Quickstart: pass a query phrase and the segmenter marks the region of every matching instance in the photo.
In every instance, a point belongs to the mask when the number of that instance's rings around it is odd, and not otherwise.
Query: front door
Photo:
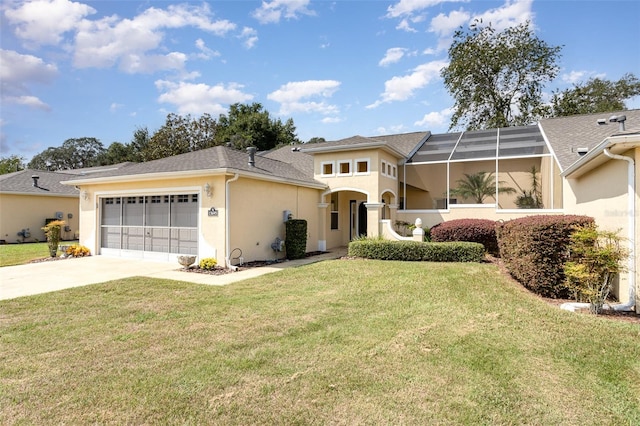
[[[351,200],[350,203],[350,241],[360,236],[366,236],[367,226],[367,216],[366,212],[365,201]]]

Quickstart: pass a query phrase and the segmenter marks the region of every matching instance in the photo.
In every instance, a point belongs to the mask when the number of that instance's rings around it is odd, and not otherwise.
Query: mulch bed
[[[533,294],[540,299],[551,305],[557,306],[559,310],[561,304],[575,302],[575,300],[563,299],[556,299],[539,296],[533,293],[512,277],[500,259],[492,256],[487,256],[487,260],[497,266],[503,275],[509,279],[525,292]],[[605,310],[598,316],[609,319],[639,324],[640,326],[640,314],[632,311],[629,312]],[[577,309],[576,314],[591,315],[588,309]],[[611,303],[616,303],[616,301],[612,301]]]
[[[202,269],[199,266],[195,265],[189,268],[182,268],[181,271],[192,273],[196,273],[212,275],[223,275],[253,268],[275,265],[289,261],[286,259],[281,259],[276,261],[264,260],[245,262],[242,266],[238,266],[236,270],[220,267],[208,270]],[[305,257],[310,257],[327,253],[322,251],[306,252]]]

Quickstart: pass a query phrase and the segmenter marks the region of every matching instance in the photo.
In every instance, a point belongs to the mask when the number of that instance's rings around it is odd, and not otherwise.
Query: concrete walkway
[[[0,268],[0,301],[25,296],[44,293],[136,276],[183,281],[208,285],[224,285],[289,268],[341,257],[346,255],[347,248],[339,248],[327,253],[303,259],[282,262],[268,266],[253,268],[223,275],[213,275],[183,272],[177,262],[163,262],[102,256],[91,256],[83,258],[27,264]]]

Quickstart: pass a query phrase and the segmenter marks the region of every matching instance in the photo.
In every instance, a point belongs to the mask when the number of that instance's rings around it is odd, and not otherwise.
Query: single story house
[[[640,109],[550,119],[528,126],[439,134],[425,132],[369,137],[356,136],[332,142],[288,146],[264,153],[242,152],[221,146],[140,164],[125,164],[111,170],[74,177],[63,183],[80,188],[80,241],[94,253],[160,259],[174,261],[178,253],[217,258],[221,265],[235,264],[241,256],[245,261],[280,257],[271,247],[276,238],[284,238],[284,222],[290,217],[308,221],[307,251],[326,250],[345,245],[360,234],[400,239],[398,224],[411,223],[420,218],[426,227],[457,218],[482,218],[507,220],[533,214],[586,214],[594,217],[602,229],[620,230],[633,249],[628,273],[621,278],[616,292],[623,303],[636,299],[636,264],[637,148],[640,144]],[[456,190],[461,183],[480,173],[496,183],[495,193],[487,194],[481,200],[464,198]],[[533,194],[536,203],[522,203]]]
[[[72,186],[60,184],[61,180],[67,180],[73,178],[71,174],[26,169],[8,174],[0,175],[0,242],[7,243],[45,241],[46,237],[42,228],[51,220],[64,220],[66,225],[62,230],[61,237],[65,240],[71,240],[78,237],[79,231],[79,191]]]

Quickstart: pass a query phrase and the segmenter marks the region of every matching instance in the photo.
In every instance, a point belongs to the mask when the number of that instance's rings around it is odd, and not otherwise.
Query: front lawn
[[[12,244],[0,245],[0,267],[16,265],[27,263],[32,260],[45,257],[49,257],[49,251],[47,243],[30,243]]]
[[[596,425],[640,424],[640,326],[597,317],[560,311],[528,293],[506,278],[491,264],[449,264],[354,260],[336,260],[290,269],[221,288],[173,281],[134,278],[0,302],[0,424],[492,424],[539,424]]]
[[[29,263],[31,261],[38,259],[50,257],[48,246],[47,242],[41,243],[30,243],[10,244],[0,245],[0,267],[17,265]],[[59,246],[66,245],[73,245],[77,244],[77,241],[61,241]],[[58,256],[63,253],[58,252]]]

